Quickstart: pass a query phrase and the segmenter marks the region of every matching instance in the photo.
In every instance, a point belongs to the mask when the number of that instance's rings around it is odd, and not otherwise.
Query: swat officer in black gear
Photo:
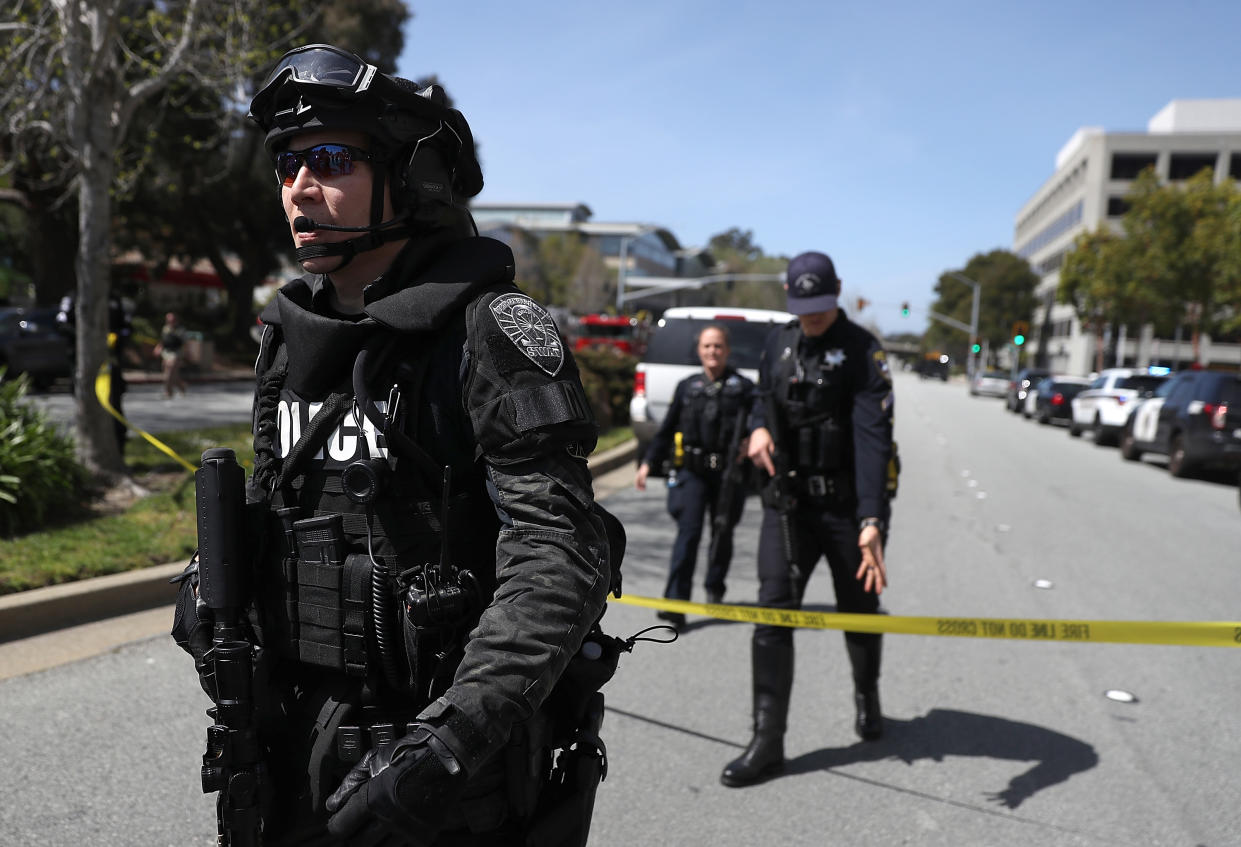
[[[828,560],[840,613],[875,613],[887,581],[883,555],[890,511],[887,493],[888,464],[892,454],[893,391],[886,356],[877,338],[850,320],[837,304],[841,286],[831,259],[821,252],[806,252],[792,259],[787,270],[788,310],[798,317],[770,335],[760,365],[759,398],[751,415],[750,458],[772,477],[764,492],[764,511],[759,544],[759,606],[800,609],[806,584],[820,556]],[[720,781],[734,787],[758,783],[783,769],[783,742],[794,668],[793,629],[785,627],[757,625],[752,638],[754,736],[744,753],[725,768]],[[879,738],[883,730],[878,693],[881,635],[847,632],[844,636],[855,685],[856,730],[865,741]]]
[[[637,471],[635,485],[643,491],[650,469],[672,459],[668,480],[668,511],[677,522],[677,534],[671,556],[669,576],[664,595],[668,599],[691,600],[693,576],[706,513],[710,513],[713,536],[720,533],[711,546],[705,583],[708,603],[721,603],[726,589],[725,581],[732,556],[732,530],[742,515],[745,491],[736,491],[728,504],[720,503],[725,474],[730,465],[744,461],[742,447],[755,390],[754,383],[727,364],[729,349],[727,330],[714,324],[699,331],[695,346],[704,370],[681,381],[676,387],[669,409]],[[660,610],[656,616],[680,627],[686,623],[684,614]],[[717,509],[729,510],[722,520],[717,522]]]
[[[577,790],[553,760],[601,677],[574,677],[581,662],[601,664],[598,624],[618,564],[615,527],[595,504],[586,459],[596,441],[596,427],[574,363],[546,309],[515,288],[513,255],[503,243],[478,237],[463,202],[483,187],[469,126],[437,85],[420,88],[331,45],[307,45],[287,53],[252,102],[250,115],[262,128],[303,277],[284,286],[264,312],[254,414],[255,467],[246,488],[254,531],[254,598],[248,621],[258,645],[254,683],[265,772],[261,834],[265,845],[508,845],[543,827],[542,844],[570,843],[543,819],[551,802]],[[204,621],[187,573],[174,634],[204,667]]]

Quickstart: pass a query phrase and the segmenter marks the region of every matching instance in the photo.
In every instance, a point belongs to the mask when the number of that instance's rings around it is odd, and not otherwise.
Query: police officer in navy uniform
[[[837,303],[841,285],[830,257],[818,251],[795,256],[787,268],[787,309],[798,317],[770,335],[760,366],[759,397],[751,417],[750,458],[772,477],[764,492],[764,511],[759,544],[759,606],[800,609],[809,577],[821,556],[827,558],[840,613],[876,613],[887,580],[883,554],[890,513],[887,485],[893,433],[893,397],[891,377],[883,348],[873,335],[850,320]],[[720,781],[734,787],[755,784],[781,771],[784,761],[783,743],[794,669],[793,629],[757,624],[752,639],[754,735],[745,752],[725,767]],[[854,683],[857,734],[865,740],[878,739],[883,730],[878,691],[882,636],[846,631],[844,637]]]
[[[726,470],[745,459],[738,447],[744,447],[745,428],[755,393],[755,384],[727,364],[730,349],[726,329],[715,324],[700,330],[695,345],[703,370],[682,380],[677,386],[666,415],[638,469],[634,485],[643,491],[650,470],[673,458],[674,464],[669,476],[668,511],[677,522],[677,534],[671,556],[669,577],[664,594],[669,599],[690,600],[698,549],[703,532],[704,515],[709,512],[713,533],[723,533],[711,546],[705,585],[708,603],[721,603],[726,591],[725,581],[731,560],[733,527],[739,521],[744,505],[744,490],[734,491],[731,504],[720,503]],[[662,610],[656,615],[680,628],[686,623],[684,614]],[[719,530],[716,525],[717,508],[729,509]],[[675,437],[681,435],[680,456],[676,458]]]
[[[284,286],[264,312],[254,414],[255,466],[246,491],[260,526],[252,627],[262,646],[260,727],[271,795],[264,806],[263,841],[266,845],[440,845],[521,843],[543,807],[552,753],[589,684],[562,685],[595,635],[616,566],[617,526],[595,505],[587,462],[597,431],[575,364],[546,309],[513,286],[513,255],[503,243],[479,237],[463,203],[483,187],[469,126],[440,89],[389,76],[352,53],[327,45],[307,45],[288,52],[250,105],[276,172],[278,192],[304,276]],[[180,605],[174,634],[202,665],[204,621],[192,598]]]

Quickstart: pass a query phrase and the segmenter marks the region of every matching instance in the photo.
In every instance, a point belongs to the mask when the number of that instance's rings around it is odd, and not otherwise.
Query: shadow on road
[[[1097,765],[1100,759],[1092,745],[1044,727],[992,716],[947,709],[933,709],[924,716],[906,720],[885,717],[885,735],[880,741],[868,743],[859,742],[845,748],[825,748],[789,760],[784,773],[785,777],[821,770],[827,770],[859,762],[897,758],[909,764],[921,759],[941,761],[948,755],[1037,762],[1033,768],[1014,777],[1004,789],[986,794],[991,801],[1013,810],[1039,791],[1062,782]]]

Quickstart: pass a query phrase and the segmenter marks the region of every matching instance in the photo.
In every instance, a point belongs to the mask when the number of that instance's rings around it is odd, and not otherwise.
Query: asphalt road
[[[888,636],[881,690],[889,728],[883,741],[864,745],[853,736],[849,674],[839,633],[800,631],[786,775],[761,786],[731,790],[718,784],[719,771],[749,739],[749,625],[695,619],[674,645],[639,643],[607,688],[610,772],[599,791],[592,845],[998,845],[1241,845],[1241,810],[1236,802],[1236,764],[1241,758],[1239,653],[1225,648],[1051,643]],[[891,584],[883,603],[890,614],[1101,620],[1236,620],[1241,521],[1235,488],[1215,482],[1172,480],[1156,462],[1124,463],[1116,452],[1007,414],[998,400],[969,397],[961,383],[924,382],[899,373],[897,419],[904,470],[888,555]],[[189,660],[162,635],[129,642],[103,655],[0,682],[0,845],[207,845],[212,843],[213,806],[197,785],[207,702],[196,685]],[[626,593],[659,595],[673,533],[658,486],[635,492],[624,469],[599,482],[600,494],[629,530]],[[758,507],[752,499],[740,527],[728,600],[753,602]],[[613,604],[604,622],[609,632],[626,637],[654,622],[650,610]],[[830,581],[816,572],[807,597],[810,608],[831,610]],[[1133,692],[1137,702],[1120,703],[1103,696],[1111,688]]]
[[[251,378],[220,381],[190,383],[188,393],[167,400],[163,397],[162,386],[156,383],[131,384],[124,395],[123,414],[136,427],[150,433],[214,426],[249,420],[254,386]],[[65,427],[71,426],[75,414],[74,397],[62,383],[58,391],[28,395],[35,405],[47,411],[51,420]]]

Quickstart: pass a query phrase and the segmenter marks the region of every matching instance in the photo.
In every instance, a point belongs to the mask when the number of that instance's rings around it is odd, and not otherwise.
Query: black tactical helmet
[[[469,126],[461,112],[447,107],[445,91],[437,84],[420,89],[412,81],[380,73],[375,66],[348,51],[326,44],[310,44],[287,52],[251,102],[249,115],[265,133],[264,145],[270,156],[282,150],[294,135],[318,129],[341,129],[361,132],[371,137],[371,162],[375,177],[372,198],[371,228],[395,235],[408,235],[408,222],[436,224],[443,220],[445,206],[452,207],[481,192],[483,181]],[[393,206],[402,213],[400,221],[382,222],[383,182],[391,173]],[[377,244],[355,245],[355,250],[370,249]],[[392,223],[402,224],[393,232]]]

